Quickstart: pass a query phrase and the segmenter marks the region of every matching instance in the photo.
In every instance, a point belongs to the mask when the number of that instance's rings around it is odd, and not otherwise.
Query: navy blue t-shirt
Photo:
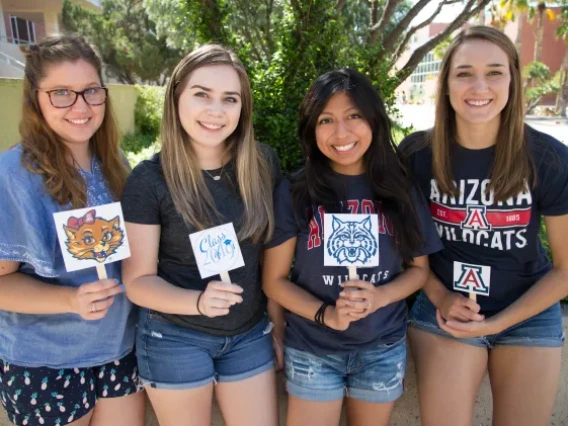
[[[275,220],[275,230],[273,238],[267,247],[275,247],[292,238],[297,237],[295,260],[290,280],[323,301],[334,305],[342,289],[338,284],[348,280],[348,267],[325,267],[324,262],[323,217],[325,210],[323,206],[312,206],[311,220],[305,225],[299,224],[294,213],[289,180],[283,179],[275,191],[274,198]],[[361,320],[352,322],[346,331],[337,331],[299,316],[291,312],[286,312],[286,346],[320,355],[351,352],[384,343],[393,343],[403,338],[406,331],[406,304],[404,300],[387,306]],[[357,268],[359,278],[372,283],[376,286],[390,282],[402,272],[402,259],[395,246],[392,227],[381,213],[380,203],[374,199],[372,189],[364,175],[350,176],[336,174],[337,183],[346,193],[346,199],[342,203],[344,213],[377,213],[379,226],[379,266],[371,268]],[[441,249],[442,245],[438,237],[426,205],[420,196],[415,196],[416,208],[425,243],[415,257],[429,254]],[[298,216],[303,217],[305,213]]]
[[[552,268],[551,262],[547,258],[539,237],[541,215],[554,216],[568,213],[568,148],[552,137],[525,126],[536,170],[537,182],[535,187],[524,191],[504,202],[496,202],[491,194],[485,192],[488,184],[495,153],[495,146],[473,151],[454,143],[450,156],[453,176],[461,194],[456,200],[441,193],[432,172],[432,154],[429,144],[419,150],[428,134],[421,132],[411,135],[402,142],[401,151],[410,153],[411,167],[424,195],[430,202],[430,211],[445,249],[430,256],[430,268],[449,290],[475,287],[482,314],[492,315],[509,306]]]

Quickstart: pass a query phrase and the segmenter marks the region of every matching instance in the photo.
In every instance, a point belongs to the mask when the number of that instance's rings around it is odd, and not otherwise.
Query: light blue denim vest
[[[20,366],[60,368],[88,367],[104,364],[120,358],[132,351],[134,343],[136,314],[130,301],[122,294],[117,296],[104,319],[94,321],[86,321],[76,314],[35,315],[14,313],[0,310],[0,359]],[[41,176],[27,171],[21,162],[23,148],[19,145],[0,155],[0,260],[16,261],[20,263],[19,271],[41,281],[54,285],[75,287],[98,280],[95,267],[68,273],[65,267],[58,241],[53,216],[54,212],[69,210],[71,206],[61,206],[46,192]],[[113,198],[103,177],[100,162],[93,158],[92,173],[80,171],[88,186],[88,207],[114,202]],[[120,261],[106,265],[109,278],[121,279]]]

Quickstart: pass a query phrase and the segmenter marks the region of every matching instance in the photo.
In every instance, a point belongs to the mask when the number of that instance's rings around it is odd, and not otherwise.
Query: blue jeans
[[[144,385],[162,389],[190,389],[200,387],[213,382],[229,382],[247,379],[273,368],[274,358],[270,332],[271,328],[266,317],[248,331],[231,337],[217,336],[184,328],[165,321],[143,309],[140,316],[137,340],[137,356],[141,380]]]
[[[395,401],[403,394],[403,380],[405,376],[407,351],[405,337],[396,343],[379,345],[373,348],[361,351],[344,354],[317,356],[308,352],[299,350],[289,347],[285,347],[285,372],[287,380],[287,389],[288,393],[300,399],[323,402],[339,400],[346,396],[357,400],[374,403],[383,403]]]
[[[497,345],[518,346],[557,347],[561,347],[564,340],[561,311],[559,302],[544,311],[530,318],[512,326],[497,334],[471,338],[456,338],[443,331],[438,325],[436,318],[436,308],[422,291],[418,297],[410,313],[409,321],[411,325],[421,330],[459,341],[471,345],[490,349]]]

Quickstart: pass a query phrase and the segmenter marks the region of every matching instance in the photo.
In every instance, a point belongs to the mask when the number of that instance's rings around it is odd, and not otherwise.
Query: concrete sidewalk
[[[415,370],[413,362],[409,360],[405,385],[405,392],[402,398],[398,401],[390,423],[391,426],[420,426],[417,396]],[[568,426],[568,351],[565,347],[563,352],[561,378],[554,414],[551,420],[550,426]],[[485,377],[477,401],[473,426],[491,426],[491,414],[492,410],[491,393],[488,378]],[[280,405],[280,413],[281,425],[285,426],[286,397],[282,375],[279,373],[278,390]],[[217,406],[215,406],[212,421],[212,426],[225,426]],[[147,414],[147,426],[158,426],[158,422],[148,403]],[[568,336],[568,306],[563,306],[563,318],[564,330]],[[4,410],[0,409],[0,426],[8,426],[13,425],[7,420]],[[343,420],[341,426],[346,425]]]

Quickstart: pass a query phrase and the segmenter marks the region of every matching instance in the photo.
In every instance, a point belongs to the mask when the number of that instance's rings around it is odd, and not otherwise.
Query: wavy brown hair
[[[240,80],[242,105],[239,122],[235,130],[225,142],[225,153],[236,166],[237,182],[239,191],[245,210],[240,224],[239,239],[251,238],[255,242],[266,241],[270,236],[274,227],[272,209],[272,179],[268,159],[263,156],[254,138],[252,122],[252,97],[249,80],[245,68],[234,53],[218,45],[205,45],[184,57],[174,70],[166,90],[164,112],[161,127],[162,150],[160,160],[166,182],[176,209],[188,226],[205,229],[214,223],[213,215],[217,212],[213,199],[204,181],[198,161],[189,136],[182,127],[178,112],[179,100],[191,75],[196,69],[206,66],[228,65],[235,70]]]
[[[72,156],[70,151],[62,140],[49,126],[44,118],[39,105],[37,90],[48,72],[50,66],[68,62],[83,60],[94,67],[102,84],[101,60],[94,50],[82,37],[70,34],[47,37],[37,44],[26,46],[22,50],[26,56],[25,74],[23,84],[23,106],[20,127],[21,142],[23,149],[23,165],[31,172],[42,175],[48,193],[61,205],[70,203],[75,208],[85,207],[87,199],[87,190],[85,181],[75,167],[69,160]],[[128,171],[120,151],[117,127],[113,116],[110,98],[107,97],[104,118],[101,125],[93,135],[90,142],[91,153],[100,159],[104,176],[115,198],[119,199],[125,183]]]
[[[483,40],[494,44],[506,53],[509,63],[509,70],[511,77],[508,102],[500,115],[500,123],[495,150],[495,158],[491,172],[489,185],[487,191],[493,190],[497,201],[503,201],[526,189],[527,181],[533,187],[536,183],[536,175],[532,158],[524,130],[524,106],[521,73],[518,53],[513,43],[504,33],[492,27],[474,26],[460,32],[452,42],[443,59],[438,77],[435,124],[428,138],[432,146],[433,160],[433,173],[441,191],[456,197],[459,196],[459,191],[453,180],[450,158],[451,147],[457,140],[457,133],[455,112],[450,103],[449,96],[448,79],[454,54],[459,47],[472,40]]]

